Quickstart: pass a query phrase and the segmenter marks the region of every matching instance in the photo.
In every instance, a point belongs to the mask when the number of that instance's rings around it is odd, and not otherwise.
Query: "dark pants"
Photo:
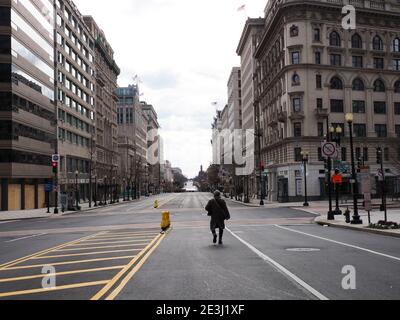
[[[219,238],[221,239],[223,238],[224,230],[223,228],[219,228]],[[216,229],[211,229],[213,235],[216,236],[217,234]]]

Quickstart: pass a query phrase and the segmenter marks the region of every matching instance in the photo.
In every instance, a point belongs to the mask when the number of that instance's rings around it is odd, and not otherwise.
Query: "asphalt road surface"
[[[279,209],[251,208],[227,201],[233,219],[227,223],[223,246],[213,245],[209,227],[209,219],[203,209],[210,198],[210,194],[190,193],[158,196],[160,204],[158,209],[153,208],[154,198],[112,207],[103,208],[84,214],[1,223],[0,228],[0,300],[60,300],[64,299],[85,300],[199,300],[317,300],[400,299],[400,239],[391,237],[340,229],[320,227],[313,223],[315,215],[299,210],[283,208]],[[170,211],[173,228],[165,234],[160,233],[161,211]]]

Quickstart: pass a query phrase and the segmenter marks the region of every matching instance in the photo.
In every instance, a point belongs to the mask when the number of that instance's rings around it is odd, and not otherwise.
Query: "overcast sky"
[[[115,59],[122,71],[118,81],[119,86],[126,86],[133,82],[133,78],[137,73],[141,80],[140,89],[143,94],[142,99],[153,105],[158,113],[164,141],[165,159],[170,160],[174,167],[181,167],[186,175],[191,178],[197,175],[202,164],[206,169],[212,160],[211,139],[211,124],[216,108],[211,103],[218,100],[221,109],[227,102],[227,82],[232,67],[240,65],[240,60],[235,53],[247,15],[253,17],[262,16],[267,0],[120,0],[110,1],[88,0],[73,0],[83,15],[92,15],[105,33],[108,40],[115,52]],[[238,8],[245,4],[247,10],[238,12]]]

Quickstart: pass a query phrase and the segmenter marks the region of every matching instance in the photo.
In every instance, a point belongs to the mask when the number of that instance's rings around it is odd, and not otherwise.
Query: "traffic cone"
[[[154,203],[154,208],[157,209],[158,209],[159,205],[158,200],[155,200]]]

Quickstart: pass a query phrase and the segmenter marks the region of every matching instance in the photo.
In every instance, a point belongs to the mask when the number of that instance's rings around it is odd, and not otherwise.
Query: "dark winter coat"
[[[229,220],[230,218],[230,214],[225,201],[221,199],[211,199],[205,208],[211,218],[211,225],[210,223],[211,230],[214,230],[218,228],[223,229],[225,229],[225,220]]]

